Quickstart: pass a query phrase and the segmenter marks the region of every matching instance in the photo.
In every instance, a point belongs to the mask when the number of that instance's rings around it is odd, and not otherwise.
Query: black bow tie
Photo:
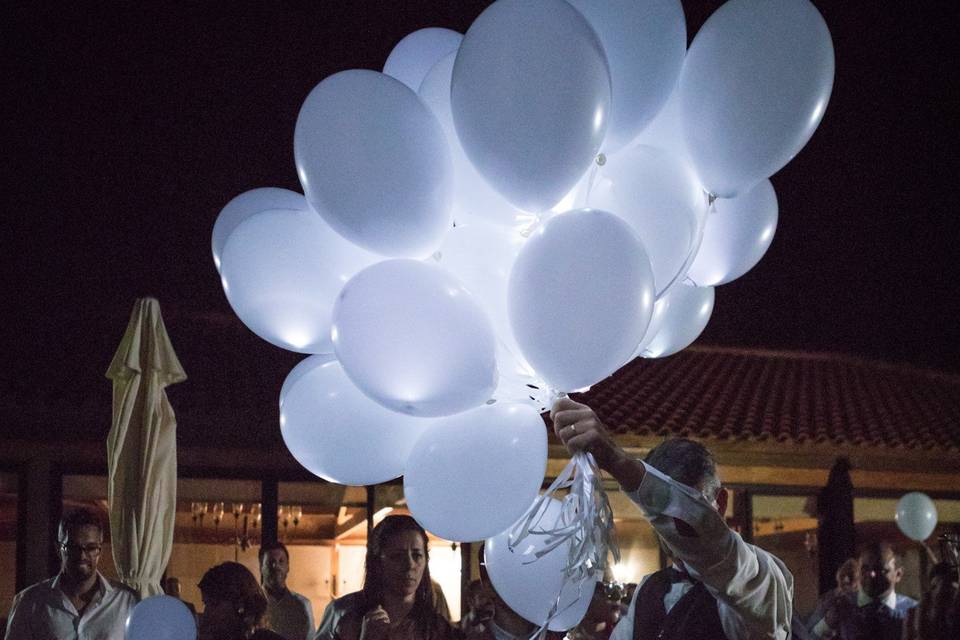
[[[671,583],[686,582],[695,582],[691,576],[686,571],[679,569],[675,566],[669,568],[667,574],[668,578]]]

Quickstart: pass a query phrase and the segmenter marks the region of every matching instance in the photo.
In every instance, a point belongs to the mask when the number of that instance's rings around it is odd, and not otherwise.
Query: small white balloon
[[[497,0],[470,25],[458,52],[452,75],[451,102],[457,133],[466,153],[481,174],[510,202],[525,211],[542,212],[556,204],[578,181],[599,151],[607,126],[611,101],[609,68],[602,44],[587,20],[565,0]]]
[[[333,312],[333,341],[337,356],[351,380],[366,394],[384,406],[400,412],[418,416],[448,415],[478,406],[490,398],[497,381],[494,332],[489,319],[472,294],[452,275],[437,265],[406,259],[383,261],[362,271],[343,287]]]
[[[455,54],[463,38],[462,34],[449,29],[433,27],[421,29],[408,34],[393,48],[383,67],[383,73],[397,79],[416,92],[420,89],[421,84],[428,73],[440,60],[451,54]]]
[[[763,180],[758,185],[741,195],[731,199],[718,198],[714,204],[715,210],[707,215],[702,241],[696,256],[685,277],[699,286],[716,286],[730,282],[743,275],[757,264],[769,248],[776,230],[778,219],[778,206],[776,194],[769,180]]]
[[[192,613],[182,601],[175,597],[164,595],[156,595],[144,599],[135,605],[126,620],[124,636],[125,640],[196,640],[197,636],[196,622]]]
[[[910,492],[901,497],[897,504],[895,518],[897,524],[901,531],[910,539],[921,542],[928,539],[936,527],[938,520],[938,514],[935,504],[926,494],[919,492]]]
[[[558,615],[548,624],[551,631],[565,631],[576,626],[586,613],[596,588],[597,578],[588,576],[577,582],[565,582],[564,569],[568,560],[571,541],[565,542],[536,560],[534,555],[547,546],[549,539],[542,535],[530,535],[523,542],[523,547],[512,551],[509,547],[509,529],[486,540],[484,546],[485,564],[494,588],[499,596],[517,613],[534,624],[544,624],[559,597]],[[561,501],[552,498],[545,502],[539,527],[546,530],[557,528],[565,524]]]
[[[656,358],[665,357],[678,352],[693,343],[702,333],[709,321],[714,307],[715,295],[713,287],[696,287],[679,283],[666,295],[667,303],[659,331],[648,341],[644,339],[645,345],[637,355],[647,358]]]
[[[369,398],[356,388],[343,371],[339,362],[328,356],[311,356],[296,366],[286,378],[281,396],[280,428],[284,442],[293,457],[311,473],[330,482],[348,485],[372,485],[391,480],[402,475],[410,453],[421,434],[432,423],[432,419],[416,418],[386,409]]]
[[[233,231],[224,248],[221,269],[221,281],[227,298],[238,317],[258,336],[281,348],[304,353],[331,353],[333,349],[330,337],[332,307],[342,286],[357,272],[376,261],[377,257],[351,244],[336,233],[312,210],[268,210],[248,218]]]
[[[610,121],[602,149],[606,153],[612,153],[628,145],[653,118],[663,106],[676,85],[686,52],[686,28],[682,3],[678,0],[568,0],[583,14],[599,36],[609,62],[612,88],[612,97]]]
[[[425,529],[446,540],[477,541],[498,534],[520,518],[537,495],[542,484],[547,462],[547,433],[543,419],[537,411],[528,406],[498,402],[435,421],[421,436],[409,458],[404,475],[404,491],[411,513]]]
[[[483,178],[466,155],[456,131],[450,104],[451,82],[456,53],[447,56],[431,69],[422,83],[418,94],[436,116],[444,131],[451,154],[454,173],[454,195],[453,202],[455,219],[459,225],[465,216],[474,216],[505,226],[515,226],[525,214],[510,203]]]
[[[508,310],[511,327],[524,356],[539,376],[556,391],[571,391],[583,388],[602,380],[627,362],[645,332],[654,304],[653,276],[644,246],[630,226],[622,219],[606,211],[583,209],[557,215],[549,219],[532,234],[517,257],[508,281]]]
[[[451,225],[452,165],[442,129],[434,116],[412,90],[394,78],[370,70],[348,70],[327,77],[308,95],[298,115],[294,136],[294,150],[299,177],[308,201],[339,234],[366,249],[390,257],[427,257],[436,250]]]
[[[231,199],[218,215],[213,228],[211,244],[213,257],[216,268],[220,270],[222,253],[227,240],[234,229],[251,216],[264,211],[280,209],[307,210],[309,206],[304,196],[290,190],[279,188],[268,187],[254,189],[243,193]]]

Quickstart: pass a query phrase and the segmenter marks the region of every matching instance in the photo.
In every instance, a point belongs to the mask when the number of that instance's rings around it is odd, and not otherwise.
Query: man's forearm
[[[618,481],[624,491],[633,492],[639,487],[645,474],[645,469],[642,462],[630,456],[622,449],[617,446],[604,461],[598,460],[598,464]]]

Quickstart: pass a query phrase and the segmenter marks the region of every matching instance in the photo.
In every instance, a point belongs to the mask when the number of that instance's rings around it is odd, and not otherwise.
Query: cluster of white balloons
[[[730,0],[708,20],[687,51],[685,22],[680,0],[497,0],[480,15],[464,35],[445,29],[422,29],[404,38],[390,54],[383,71],[347,70],[323,79],[307,96],[296,122],[293,151],[304,196],[281,188],[254,189],[235,198],[223,209],[213,230],[213,252],[227,298],[240,319],[258,335],[282,348],[310,354],[286,379],[280,401],[282,435],[292,454],[311,472],[334,483],[373,484],[402,475],[412,514],[432,532],[448,539],[475,540],[496,537],[525,513],[541,486],[547,458],[540,390],[574,391],[598,382],[636,356],[661,357],[685,348],[702,332],[713,310],[714,288],[752,269],[770,245],[777,221],[777,199],[768,179],[802,148],[822,118],[834,80],[833,47],[824,20],[809,0]]]

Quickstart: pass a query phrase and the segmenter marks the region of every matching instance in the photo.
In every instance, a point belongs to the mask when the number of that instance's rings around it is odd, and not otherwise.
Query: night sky
[[[276,425],[276,395],[285,374],[301,357],[268,345],[244,328],[229,308],[210,255],[210,232],[220,208],[232,197],[254,187],[279,186],[300,191],[293,162],[293,130],[299,106],[312,87],[329,74],[351,68],[379,69],[393,45],[409,32],[430,25],[465,31],[487,1],[313,2],[29,3],[3,10],[3,143],[4,188],[2,405],[5,427],[16,432],[48,419],[70,401],[109,423],[109,384],[103,377],[137,296],[158,297],[171,338],[190,379],[172,394],[178,414],[242,411],[251,424]],[[833,37],[837,63],[834,91],[822,123],[805,149],[772,179],[779,198],[780,222],[772,247],[757,267],[738,281],[718,288],[715,312],[701,343],[839,352],[960,372],[958,269],[958,129],[953,112],[960,106],[955,48],[959,10],[953,2],[818,1]],[[684,2],[690,38],[719,2]]]

